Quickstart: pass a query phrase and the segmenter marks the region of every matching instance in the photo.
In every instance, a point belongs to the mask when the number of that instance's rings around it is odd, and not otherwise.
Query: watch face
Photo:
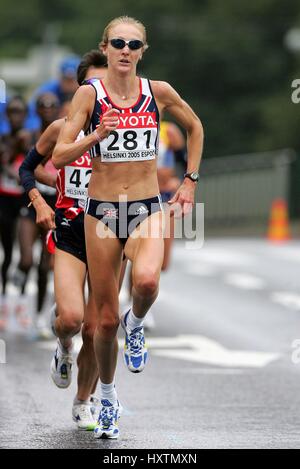
[[[193,172],[191,173],[185,173],[184,177],[187,177],[194,182],[198,182],[199,180],[199,174],[197,172]]]

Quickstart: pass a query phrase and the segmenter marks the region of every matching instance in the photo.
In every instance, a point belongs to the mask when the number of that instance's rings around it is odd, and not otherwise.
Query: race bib
[[[69,166],[65,166],[65,196],[75,199],[85,199],[87,196],[88,185],[89,183],[92,170],[91,168],[83,167]]]
[[[119,162],[142,161],[154,160],[156,156],[157,132],[157,125],[155,113],[127,113],[119,115],[119,125],[116,130],[111,132],[108,138],[104,139],[100,144],[102,162]]]

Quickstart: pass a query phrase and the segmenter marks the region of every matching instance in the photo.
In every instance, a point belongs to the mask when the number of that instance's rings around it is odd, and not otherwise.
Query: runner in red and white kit
[[[95,422],[92,411],[91,398],[98,381],[98,373],[93,346],[93,336],[96,322],[94,304],[90,288],[87,304],[85,304],[84,287],[87,275],[84,228],[83,222],[84,216],[83,209],[91,170],[89,154],[87,152],[73,163],[59,170],[56,178],[57,196],[55,215],[51,208],[46,203],[39,191],[35,188],[31,188],[28,193],[30,199],[36,211],[36,219],[37,223],[47,229],[54,230],[48,240],[50,246],[52,240],[55,253],[54,273],[56,308],[53,312],[53,324],[55,333],[58,337],[56,353],[51,363],[51,375],[55,384],[59,387],[64,388],[69,387],[71,380],[73,359],[72,354],[72,337],[82,329],[83,345],[77,359],[78,367],[78,391],[74,400],[72,412],[73,418],[79,428],[89,430],[95,428]],[[36,147],[37,154],[36,161],[32,170],[43,160],[43,165],[50,158],[59,133],[65,123],[65,119],[60,119],[51,124],[37,142]],[[79,83],[81,83],[81,75],[88,77],[102,77],[105,72],[103,56],[97,51],[92,51],[85,55],[78,69]],[[41,182],[49,184],[49,176],[43,167],[38,167],[37,173]],[[20,174],[25,188],[26,184],[23,165]],[[78,137],[79,140],[84,136],[82,132]]]
[[[169,203],[178,203],[184,216],[192,210],[203,141],[203,132],[200,120],[168,83],[138,78],[136,74],[137,65],[147,47],[145,27],[138,21],[128,17],[120,17],[109,23],[105,29],[100,47],[103,53],[107,56],[108,68],[103,80],[80,88],[74,95],[70,112],[53,154],[54,165],[59,168],[78,158],[78,156],[88,150],[93,158],[89,194],[85,211],[85,229],[89,272],[98,315],[94,341],[101,386],[101,409],[95,433],[96,438],[119,438],[118,422],[120,409],[114,382],[118,351],[117,332],[119,324],[118,281],[121,267],[123,250],[133,264],[133,306],[121,319],[126,339],[124,355],[128,369],[134,372],[143,371],[147,356],[143,327],[144,317],[158,295],[159,279],[163,259],[164,239],[163,214],[161,208],[157,175],[156,160],[160,114],[167,110],[187,132],[188,166],[184,181]],[[79,142],[75,141],[80,129],[85,129],[89,134]]]

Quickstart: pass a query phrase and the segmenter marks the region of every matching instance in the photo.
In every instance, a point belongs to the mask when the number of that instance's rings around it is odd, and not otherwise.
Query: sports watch
[[[186,173],[184,174],[184,178],[188,178],[194,182],[197,183],[199,180],[199,174],[196,172],[192,172],[190,173]]]

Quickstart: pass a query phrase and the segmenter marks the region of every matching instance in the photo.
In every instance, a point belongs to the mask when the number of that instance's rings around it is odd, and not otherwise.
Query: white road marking
[[[156,337],[152,337],[146,338],[147,345],[153,355],[168,358],[187,361],[218,366],[226,368],[261,368],[280,358],[280,353],[274,353],[250,351],[230,350],[226,348],[217,342],[206,337],[198,335],[181,335],[174,337],[166,337],[162,338]],[[39,347],[43,349],[54,351],[56,346],[56,340],[49,342],[38,342]],[[76,337],[74,341],[74,351],[79,352],[82,342],[81,337]],[[123,349],[124,340],[119,338],[119,348]]]
[[[195,263],[190,263],[185,265],[184,269],[187,274],[193,275],[206,277],[210,277],[216,274],[217,270],[212,266],[205,264],[200,263],[199,261]]]
[[[290,309],[297,311],[300,310],[300,294],[295,293],[291,292],[273,292],[271,295],[271,299],[272,301]]]
[[[181,261],[190,261],[191,263],[200,262],[223,266],[252,266],[257,263],[254,255],[250,255],[244,252],[239,252],[225,248],[221,248],[207,245],[199,251],[191,251],[187,250],[182,246],[176,246],[175,244],[174,249],[174,254],[173,252],[174,259]]]
[[[245,273],[228,273],[224,278],[225,283],[229,285],[234,286],[241,289],[250,290],[261,290],[265,288],[266,284],[265,280],[261,278]]]
[[[244,370],[239,369],[223,368],[216,368],[210,367],[212,368],[184,368],[177,371],[181,373],[191,374],[216,375],[235,375],[244,374],[247,372]]]
[[[276,353],[270,353],[250,351],[231,350],[227,349],[217,342],[202,336],[185,335],[174,338],[181,346],[190,347],[190,349],[183,349],[165,350],[161,349],[152,351],[153,354],[164,357],[189,361],[194,362],[227,367],[248,367],[261,368],[280,358],[280,354]]]
[[[265,252],[270,254],[274,258],[279,258],[286,261],[290,261],[299,263],[300,261],[300,255],[299,244],[295,245],[271,246],[269,246],[267,251]]]

